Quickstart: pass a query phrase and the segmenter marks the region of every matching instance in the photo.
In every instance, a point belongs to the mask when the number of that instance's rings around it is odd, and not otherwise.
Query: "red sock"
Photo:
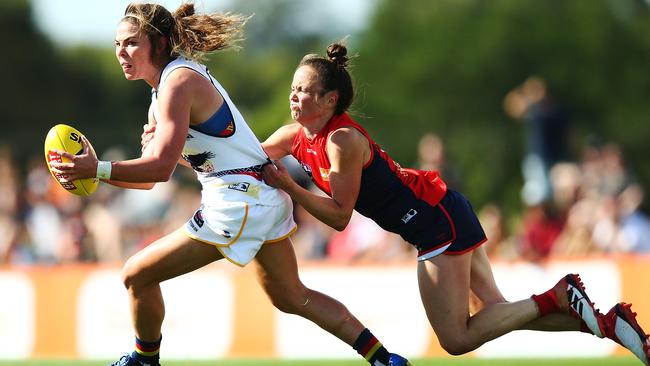
[[[560,310],[556,295],[553,288],[541,294],[531,296],[531,298],[537,305],[539,311],[540,317]]]

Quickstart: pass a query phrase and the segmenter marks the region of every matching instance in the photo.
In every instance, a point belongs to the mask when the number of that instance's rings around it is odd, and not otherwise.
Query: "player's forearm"
[[[152,189],[155,185],[156,184],[152,182],[150,183],[140,183],[124,182],[112,180],[102,180],[102,182],[118,187],[122,188],[131,189],[148,190]]]
[[[344,209],[333,199],[315,194],[303,188],[297,184],[295,184],[285,189],[284,189],[293,199],[313,216],[324,223],[338,231],[342,231],[346,227],[350,220],[352,212]]]
[[[110,180],[128,183],[146,183],[165,182],[169,180],[174,170],[177,161],[175,160],[171,164],[161,159],[148,156],[136,159],[114,162],[112,163]]]

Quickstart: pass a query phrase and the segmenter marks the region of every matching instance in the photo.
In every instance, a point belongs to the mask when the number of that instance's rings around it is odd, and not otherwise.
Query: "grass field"
[[[412,360],[413,366],[534,366],[641,366],[641,362],[635,358],[626,357],[624,358],[604,358],[556,359],[496,359],[482,360],[467,358],[418,359]],[[162,366],[363,366],[368,364],[361,360],[325,360],[321,361],[305,360],[214,360],[210,361],[172,361],[164,362]],[[36,360],[24,361],[0,361],[0,366],[104,366],[113,361],[49,360]]]

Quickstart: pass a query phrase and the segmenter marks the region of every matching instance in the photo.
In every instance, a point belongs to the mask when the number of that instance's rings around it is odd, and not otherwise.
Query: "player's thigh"
[[[259,283],[264,289],[268,295],[278,297],[284,294],[288,296],[296,296],[304,291],[304,285],[300,282],[295,253],[291,242],[288,237],[278,242],[264,244],[257,254],[255,260],[255,267]]]
[[[152,243],[131,257],[124,266],[123,273],[126,282],[131,281],[135,284],[143,284],[158,283],[200,268],[223,257],[213,245],[202,243],[190,238],[181,230],[177,230]]]
[[[484,305],[497,303],[506,301],[496,283],[488,257],[483,246],[479,246],[472,251],[471,272],[470,287],[474,294]]]
[[[428,318],[435,332],[442,341],[462,334],[466,331],[469,314],[470,270],[471,252],[458,255],[440,255],[425,261],[418,262],[417,272],[421,298]]]

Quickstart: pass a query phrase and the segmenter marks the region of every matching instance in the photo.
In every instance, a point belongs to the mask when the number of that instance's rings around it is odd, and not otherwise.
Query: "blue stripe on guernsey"
[[[208,135],[216,137],[229,137],[235,132],[234,129],[233,117],[228,104],[224,102],[218,110],[207,120],[199,124],[190,126],[190,128]]]

